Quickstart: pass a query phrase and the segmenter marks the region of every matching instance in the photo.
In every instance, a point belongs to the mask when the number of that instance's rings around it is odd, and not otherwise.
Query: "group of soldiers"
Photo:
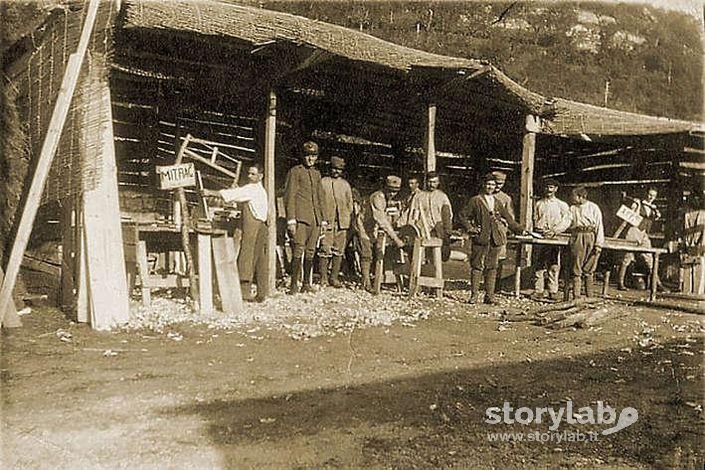
[[[382,188],[363,198],[343,176],[346,165],[344,158],[337,156],[330,157],[330,175],[323,177],[316,167],[319,155],[319,144],[308,140],[301,148],[300,163],[289,170],[286,179],[284,197],[288,234],[292,249],[290,294],[313,291],[314,262],[317,254],[320,286],[341,287],[340,272],[347,246],[352,242],[359,258],[362,288],[372,292],[371,271],[373,260],[384,252],[383,245],[403,250],[409,241],[400,234],[402,227],[414,227],[421,236],[437,237],[443,241],[442,255],[444,262],[449,256],[454,214],[450,199],[440,188],[440,176],[434,172],[424,175],[428,187],[422,190],[422,178],[416,174],[407,178],[407,191],[402,191],[402,177],[387,174]],[[503,191],[507,174],[496,171],[483,176],[480,193],[469,199],[457,216],[470,241],[471,294],[468,303],[495,303],[495,286],[507,254],[507,231],[526,236],[530,233],[516,221],[511,196]],[[588,199],[587,189],[581,185],[571,190],[572,206],[557,198],[558,182],[547,178],[543,183],[543,195],[535,204],[532,236],[550,238],[569,232],[569,261],[570,283],[575,297],[580,297],[584,286],[587,297],[593,295],[595,271],[605,240],[601,209]],[[264,280],[267,207],[267,196],[262,183],[263,174],[261,166],[254,164],[248,170],[248,185],[219,191],[206,190],[204,194],[243,204],[241,252],[238,261],[244,299],[263,300],[268,294]],[[537,245],[535,252],[536,271],[534,297],[558,299],[560,260],[559,250],[557,246]],[[651,190],[647,201],[640,201],[638,211],[651,222],[660,216],[652,203],[656,196]],[[649,228],[631,227],[627,239],[637,237],[642,244]],[[620,269],[620,289],[624,284],[624,272],[633,258],[626,255]],[[480,300],[480,286],[484,283],[485,296]],[[256,295],[251,288],[253,283],[257,284]]]

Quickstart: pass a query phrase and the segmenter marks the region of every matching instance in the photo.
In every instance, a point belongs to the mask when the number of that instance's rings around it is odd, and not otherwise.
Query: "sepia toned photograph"
[[[588,2],[549,0],[0,0],[0,468],[14,469],[703,469],[705,462],[705,6],[702,0],[607,0]]]

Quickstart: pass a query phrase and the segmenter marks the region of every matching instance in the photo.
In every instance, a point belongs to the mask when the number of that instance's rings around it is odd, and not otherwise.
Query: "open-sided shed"
[[[520,218],[529,225],[535,178],[551,174],[568,185],[580,182],[615,187],[702,180],[703,124],[634,114],[543,96],[519,86],[491,64],[476,60],[441,56],[392,44],[356,31],[292,15],[214,1],[187,0],[170,2],[131,0],[98,3],[86,0],[81,6],[57,8],[31,42],[18,43],[4,69],[11,81],[5,92],[24,126],[10,129],[23,144],[4,156],[18,186],[46,149],[59,107],[69,111],[48,178],[38,189],[43,204],[62,208],[60,217],[64,251],[65,304],[75,308],[79,319],[88,320],[98,329],[126,321],[128,307],[120,217],[136,213],[169,214],[169,195],[155,189],[154,167],[173,163],[182,137],[188,134],[218,142],[223,151],[243,161],[263,161],[271,210],[269,229],[270,284],[274,284],[276,231],[275,198],[300,143],[313,137],[322,144],[324,157],[337,153],[348,157],[350,180],[363,191],[372,189],[384,173],[439,170],[455,203],[467,198],[478,174],[491,169],[507,169],[520,199]],[[86,51],[70,106],[61,98],[83,30]],[[13,259],[20,259],[28,240],[17,237],[9,256],[7,280],[3,283],[2,296],[8,296],[13,284]],[[6,203],[6,237],[19,225],[20,192],[5,191],[17,197]],[[684,193],[671,184],[667,201],[673,214]],[[91,7],[98,7],[92,27],[85,31]],[[211,184],[219,184],[216,175],[209,175]]]

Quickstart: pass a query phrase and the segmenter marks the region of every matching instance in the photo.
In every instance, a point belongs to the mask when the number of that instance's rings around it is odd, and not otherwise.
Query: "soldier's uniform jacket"
[[[369,236],[376,237],[380,230],[393,237],[395,234],[394,227],[401,214],[401,201],[396,199],[389,200],[383,190],[378,190],[371,195],[367,201],[368,207],[363,211],[365,215],[365,222],[364,220],[365,229]]]
[[[483,195],[476,195],[470,199],[461,212],[460,216],[461,222],[469,232],[479,228],[479,232],[473,239],[473,243],[480,245],[487,245],[498,246],[505,245],[507,241],[506,229],[504,225],[504,220],[511,230],[517,232],[522,232],[522,227],[516,223],[512,214],[504,203],[495,196],[495,206],[493,211],[491,211]]]
[[[287,176],[285,187],[285,199],[286,215],[288,220],[292,220],[312,226],[320,225],[323,219],[321,200],[321,175],[319,171],[313,167],[308,168],[301,164],[292,167]]]
[[[341,177],[340,178],[324,177],[321,184],[322,188],[322,211],[323,219],[329,222],[334,229],[350,229],[353,210],[353,200],[351,187],[347,181]]]

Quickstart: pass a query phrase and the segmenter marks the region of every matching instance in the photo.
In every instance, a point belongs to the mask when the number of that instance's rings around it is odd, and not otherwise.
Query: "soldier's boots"
[[[339,288],[342,287],[342,283],[340,282],[339,277],[340,272],[342,263],[342,256],[334,256],[332,260],[331,274],[330,279],[330,285],[335,288]]]

